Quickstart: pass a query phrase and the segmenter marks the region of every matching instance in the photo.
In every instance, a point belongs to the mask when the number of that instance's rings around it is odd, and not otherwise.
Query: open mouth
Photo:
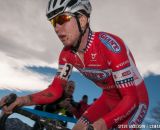
[[[65,41],[66,37],[66,35],[59,35],[59,37],[61,41]]]

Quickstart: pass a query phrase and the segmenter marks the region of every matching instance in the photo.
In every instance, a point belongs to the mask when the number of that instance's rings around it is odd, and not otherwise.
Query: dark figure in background
[[[74,81],[68,81],[64,91],[63,95],[60,99],[53,103],[45,105],[38,105],[34,108],[37,110],[45,111],[51,113],[65,115],[69,117],[73,117],[72,110],[73,109],[75,108],[73,107],[77,107],[77,103],[75,102],[74,102],[73,98],[74,88],[75,90],[75,85]],[[40,125],[37,121],[34,125],[32,130],[43,130],[43,126],[41,125]],[[68,122],[59,121],[57,122],[66,127],[67,123]]]
[[[96,98],[94,98],[93,101],[93,103],[98,99]]]
[[[79,106],[77,108],[75,113],[74,114],[76,117],[77,118],[79,119],[82,115],[89,107],[91,105],[88,105],[88,96],[87,95],[83,95],[82,99],[79,103]]]

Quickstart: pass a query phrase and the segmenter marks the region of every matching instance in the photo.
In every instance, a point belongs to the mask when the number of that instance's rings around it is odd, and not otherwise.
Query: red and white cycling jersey
[[[93,122],[100,118],[104,119],[108,128],[110,128],[117,124],[125,122],[129,120],[131,121],[126,123],[131,124],[140,124],[145,115],[147,111],[148,105],[148,96],[144,82],[137,69],[132,55],[128,48],[120,38],[112,34],[104,32],[90,32],[88,37],[88,41],[86,49],[84,52],[84,59],[82,60],[78,53],[73,52],[70,47],[64,47],[60,55],[59,60],[59,68],[57,74],[54,79],[53,83],[51,85],[46,91],[52,91],[54,98],[51,99],[52,101],[61,96],[57,93],[60,93],[63,89],[64,84],[68,79],[71,73],[73,67],[77,68],[83,75],[94,82],[98,86],[104,90],[101,96],[83,115],[91,122]],[[34,101],[39,104],[42,103],[52,102],[50,101],[45,101],[41,98],[34,98]],[[132,122],[130,119],[132,116]],[[39,94],[35,94],[35,96]]]

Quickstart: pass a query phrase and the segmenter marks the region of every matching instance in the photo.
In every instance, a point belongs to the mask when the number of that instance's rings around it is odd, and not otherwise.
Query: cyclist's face
[[[63,24],[58,24],[58,21],[55,25],[55,31],[57,34],[59,38],[62,42],[64,45],[65,46],[71,46],[75,43],[76,43],[78,39],[80,34],[78,29],[77,22],[74,16],[72,16],[69,21],[65,20],[67,21],[63,23],[62,21]],[[68,13],[67,15],[69,15]],[[65,14],[66,16],[66,13]]]
[[[83,102],[88,103],[88,98],[86,96],[84,99],[83,97]]]

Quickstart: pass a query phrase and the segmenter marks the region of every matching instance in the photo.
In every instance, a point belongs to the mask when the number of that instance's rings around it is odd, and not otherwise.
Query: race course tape
[[[60,115],[46,112],[33,109],[29,108],[28,108],[22,107],[24,108],[20,108],[22,109],[30,112],[41,117],[52,119],[57,119],[58,120],[70,122],[75,123],[77,122],[77,119],[73,118]]]

